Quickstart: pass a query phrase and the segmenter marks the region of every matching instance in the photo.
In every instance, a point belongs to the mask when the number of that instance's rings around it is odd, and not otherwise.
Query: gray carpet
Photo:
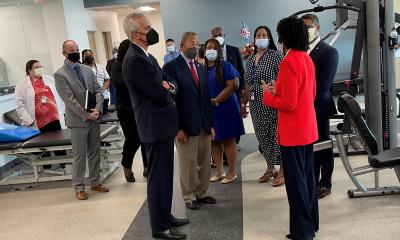
[[[225,185],[218,183],[211,183],[209,190],[209,195],[214,197],[218,200],[216,205],[202,205],[199,211],[187,210],[182,199],[179,183],[179,172],[176,160],[175,161],[174,188],[173,209],[173,215],[181,218],[186,217],[190,220],[190,224],[179,229],[188,235],[187,239],[204,240],[218,239],[235,240],[243,239],[243,206],[241,176],[241,165],[242,159],[251,153],[257,151],[258,147],[258,143],[254,134],[249,134],[242,137],[240,142],[241,150],[238,155],[237,162],[237,166],[238,180],[233,183]],[[142,239],[140,240],[152,239],[147,206],[147,201],[145,201],[142,207],[134,219],[123,238],[125,240]]]

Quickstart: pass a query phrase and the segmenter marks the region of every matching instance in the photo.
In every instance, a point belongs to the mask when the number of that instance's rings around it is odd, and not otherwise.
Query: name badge
[[[43,104],[47,102],[47,98],[44,96],[42,96],[41,99],[41,103],[43,103]]]
[[[251,91],[250,94],[250,100],[253,101],[255,100],[255,96],[253,91]]]

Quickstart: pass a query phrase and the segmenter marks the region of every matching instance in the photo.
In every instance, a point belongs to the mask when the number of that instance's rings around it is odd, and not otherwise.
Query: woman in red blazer
[[[306,52],[308,48],[308,31],[306,26],[302,20],[292,16],[281,20],[278,24],[277,29],[280,41],[281,41],[287,54],[280,64],[279,71],[276,84],[263,84],[264,95],[263,96],[263,103],[267,106],[276,108],[278,112],[278,129],[277,137],[281,150],[282,162],[290,211],[290,233],[286,237],[290,239],[313,239],[319,228],[318,204],[317,200],[314,170],[313,153],[313,144],[318,138],[317,124],[314,107],[314,100],[316,93],[316,85],[314,64]]]

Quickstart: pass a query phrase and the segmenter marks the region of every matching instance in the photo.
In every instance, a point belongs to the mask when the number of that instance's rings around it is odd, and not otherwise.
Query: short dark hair
[[[307,51],[309,44],[309,39],[308,28],[302,20],[295,16],[290,16],[279,21],[277,28],[278,35],[280,40],[284,45],[287,49],[293,49],[303,51]]]
[[[267,26],[259,26],[259,28],[258,26],[254,32],[254,42],[255,42],[257,32],[261,29],[265,29],[267,33],[269,38],[269,42],[268,49],[277,50],[277,48],[274,41],[272,34],[270,30]],[[257,52],[257,47],[254,43],[254,48],[255,52]]]
[[[171,42],[175,42],[172,38],[168,38],[166,41],[166,43]]]
[[[125,40],[121,42],[118,48],[117,59],[117,61],[123,62],[125,56],[130,46],[131,41],[129,39],[125,39]]]
[[[27,77],[29,75],[29,71],[32,70],[32,66],[36,63],[40,61],[37,60],[30,60],[26,63],[26,67],[25,69]]]
[[[319,20],[317,16],[313,14],[306,14],[302,16],[301,19],[304,20],[310,20],[312,21],[314,25],[318,25],[319,24]]]
[[[93,56],[93,51],[90,49],[84,49],[81,53],[82,60],[83,58],[85,53],[88,52],[90,52]]]
[[[214,27],[211,31],[213,37],[215,35],[213,34],[219,33],[223,31],[222,27],[216,26],[218,27]]]

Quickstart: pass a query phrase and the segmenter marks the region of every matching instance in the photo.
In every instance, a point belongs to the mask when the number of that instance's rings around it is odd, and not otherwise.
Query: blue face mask
[[[217,50],[211,49],[207,50],[206,49],[205,56],[207,59],[207,60],[212,62],[216,60],[218,56],[218,54]]]
[[[255,41],[255,45],[260,49],[267,49],[269,45],[269,39],[256,39]]]

